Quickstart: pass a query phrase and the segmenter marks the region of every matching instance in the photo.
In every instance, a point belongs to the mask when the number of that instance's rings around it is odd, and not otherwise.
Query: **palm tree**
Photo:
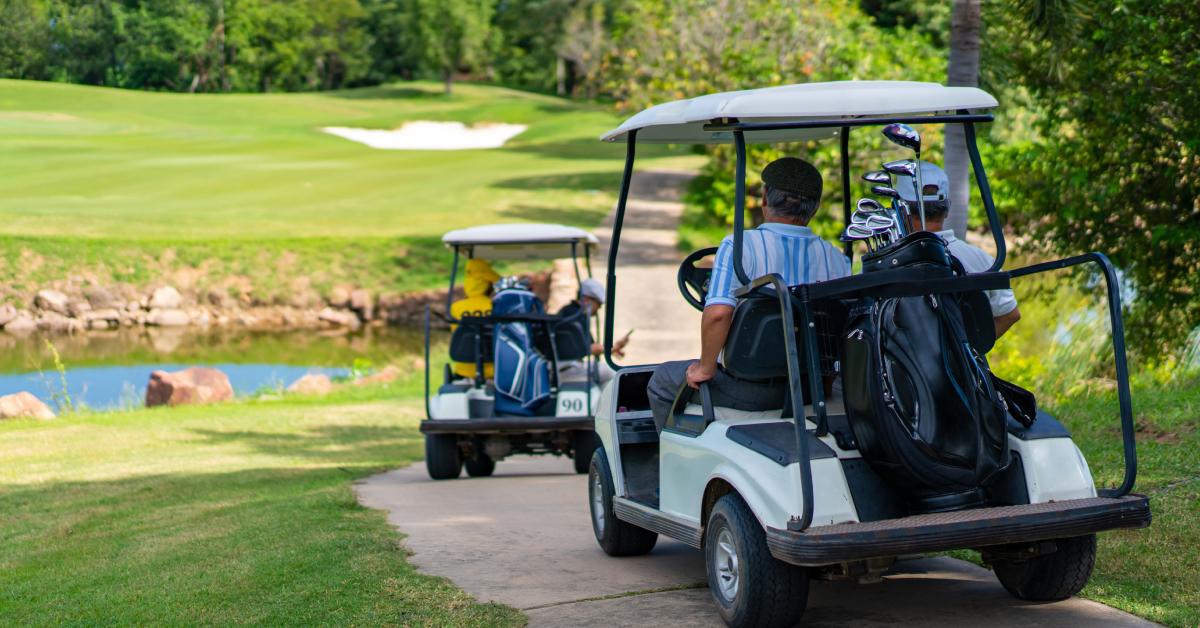
[[[949,86],[978,86],[980,60],[981,0],[955,0],[952,10],[950,33],[950,45],[947,81]],[[946,221],[946,228],[953,229],[957,238],[965,237],[968,213],[970,168],[964,130],[961,125],[953,124],[945,128],[945,167],[950,187],[950,213]]]

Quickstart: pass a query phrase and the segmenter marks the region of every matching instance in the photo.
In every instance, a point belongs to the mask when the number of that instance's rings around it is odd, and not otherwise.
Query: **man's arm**
[[[1014,324],[1020,320],[1021,316],[1019,307],[1014,307],[1011,311],[1003,315],[994,318],[995,330],[995,335],[997,339],[1004,335]]]
[[[712,378],[716,374],[718,357],[723,348],[731,326],[734,307],[721,304],[715,304],[707,307],[703,310],[701,325],[701,359],[689,366],[687,373],[688,384],[693,388],[698,388],[699,384]]]

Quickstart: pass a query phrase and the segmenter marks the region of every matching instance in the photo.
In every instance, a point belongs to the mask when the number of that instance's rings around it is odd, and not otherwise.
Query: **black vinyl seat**
[[[778,300],[774,295],[754,294],[740,300],[735,308],[733,320],[724,349],[723,364],[725,371],[737,379],[755,381],[765,381],[788,377],[787,358],[783,335],[782,316]],[[838,373],[838,340],[849,317],[846,305],[840,301],[831,300],[812,303],[811,307],[818,345],[822,375],[833,376]],[[808,362],[804,359],[805,335],[795,329],[801,374],[808,372]]]

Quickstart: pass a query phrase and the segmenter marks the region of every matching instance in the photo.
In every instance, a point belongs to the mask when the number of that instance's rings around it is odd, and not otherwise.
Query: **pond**
[[[100,410],[141,406],[150,373],[155,370],[176,370],[193,366],[212,366],[228,374],[236,395],[248,395],[259,391],[283,388],[307,373],[322,373],[333,377],[346,376],[355,366],[361,369],[390,364],[407,365],[422,354],[422,333],[411,328],[368,328],[355,332],[289,331],[267,332],[230,329],[165,329],[147,328],[97,332],[71,336],[33,336],[19,337],[0,334],[0,396],[26,390],[54,407],[69,399],[72,405]]]

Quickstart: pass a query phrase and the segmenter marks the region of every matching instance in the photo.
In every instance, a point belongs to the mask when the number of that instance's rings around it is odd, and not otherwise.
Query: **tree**
[[[486,64],[488,52],[495,43],[491,22],[495,7],[495,0],[409,0],[409,9],[412,16],[410,25],[413,29],[411,41],[420,53],[423,64],[428,70],[436,72],[444,82],[446,95],[451,95],[455,72],[467,70],[478,70]]]
[[[954,0],[950,32],[950,45],[947,75],[947,84],[951,86],[977,86],[979,77],[981,16],[980,0]],[[970,165],[963,126],[947,125],[945,132],[945,157],[944,164],[950,187],[949,198],[951,210],[946,221],[946,227],[954,230],[957,237],[965,237],[968,222],[970,193],[969,184]]]

